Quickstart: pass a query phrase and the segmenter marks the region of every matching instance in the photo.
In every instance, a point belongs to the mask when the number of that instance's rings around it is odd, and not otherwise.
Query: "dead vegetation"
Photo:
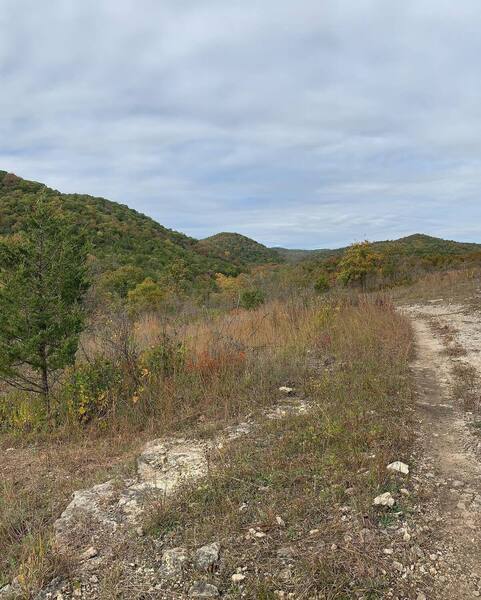
[[[220,539],[223,549],[222,569],[212,575],[217,585],[232,597],[273,598],[276,591],[296,592],[296,598],[346,598],[356,594],[379,598],[390,585],[389,568],[380,556],[378,532],[403,515],[402,499],[396,511],[372,509],[372,497],[380,491],[396,491],[398,484],[386,472],[387,463],[409,454],[412,432],[408,418],[411,393],[408,365],[413,347],[409,323],[395,311],[387,297],[353,299],[295,300],[270,304],[253,311],[237,311],[184,324],[159,322],[150,317],[136,326],[136,343],[145,349],[165,333],[181,341],[188,358],[177,371],[153,378],[145,385],[140,398],[115,415],[117,422],[103,431],[97,422],[81,429],[75,426],[53,434],[31,434],[27,441],[14,436],[2,439],[2,488],[0,492],[0,543],[5,549],[0,564],[4,583],[18,574],[26,597],[67,568],[50,549],[52,523],[65,506],[72,491],[108,478],[125,469],[143,441],[153,436],[181,430],[191,436],[209,436],[224,423],[276,401],[279,385],[291,385],[314,404],[310,416],[288,416],[280,422],[266,421],[254,435],[220,452],[201,487],[186,488],[173,502],[160,505],[149,519],[149,530],[156,546],[193,545]],[[100,598],[142,598],[145,591],[114,564],[107,577],[100,574]],[[245,584],[233,586],[230,576],[241,567],[246,575]],[[138,541],[118,550],[135,559]],[[285,546],[293,546],[293,556],[285,560],[277,552]],[[99,347],[99,338],[90,338],[90,349]],[[12,511],[12,498],[18,508]]]
[[[329,357],[331,366],[305,382],[305,390],[314,406],[310,414],[267,423],[252,439],[241,441],[220,455],[203,485],[186,488],[176,500],[159,505],[149,521],[149,532],[167,547],[183,546],[192,547],[219,540],[223,549],[221,568],[209,578],[230,597],[273,598],[293,593],[295,598],[325,598],[382,597],[390,583],[389,567],[382,558],[380,529],[403,516],[402,500],[396,511],[379,512],[372,507],[373,497],[382,490],[396,492],[397,484],[386,472],[387,463],[410,453],[411,427],[407,419],[411,398],[408,364],[411,351],[411,334],[407,322],[395,313],[390,306],[363,304],[355,307],[337,307],[326,318],[320,331],[314,357],[322,366]],[[238,572],[246,576],[241,585],[232,583],[231,576]]]
[[[466,300],[466,298],[474,299],[479,289],[481,281],[481,273],[479,268],[466,268],[464,269],[441,271],[427,274],[421,277],[412,285],[395,288],[392,289],[393,298],[399,303],[406,304],[404,303],[443,300],[454,301],[459,299]]]

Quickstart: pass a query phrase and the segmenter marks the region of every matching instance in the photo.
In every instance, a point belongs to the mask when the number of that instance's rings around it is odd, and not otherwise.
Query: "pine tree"
[[[74,362],[80,336],[84,323],[83,298],[88,287],[86,263],[87,249],[83,236],[61,217],[51,198],[44,196],[34,202],[32,211],[22,231],[0,242],[0,379],[12,386],[22,390],[41,394],[44,398],[47,410],[50,414],[50,398],[53,385],[64,368]]]

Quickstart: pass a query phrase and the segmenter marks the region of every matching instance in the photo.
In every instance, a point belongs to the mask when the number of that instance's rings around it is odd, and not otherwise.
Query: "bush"
[[[40,430],[45,423],[46,417],[46,410],[41,399],[34,395],[19,391],[11,391],[13,392],[3,394],[0,400],[0,430],[12,430],[25,432],[36,431]]]
[[[171,338],[163,334],[161,342],[145,351],[141,356],[140,362],[142,369],[142,375],[151,377],[159,376],[166,377],[171,376],[183,368],[185,361],[185,349],[182,343],[171,339]]]
[[[326,274],[321,274],[316,281],[314,285],[314,288],[317,293],[322,294],[326,293],[330,290],[330,285],[329,280]]]
[[[165,302],[166,296],[165,290],[157,283],[150,278],[146,278],[143,282],[139,283],[135,288],[129,291],[127,295],[129,308],[133,314],[138,314],[144,312],[159,310]]]
[[[61,408],[65,408],[69,419],[83,423],[87,422],[93,418],[105,417],[114,406],[114,402],[122,380],[122,375],[119,368],[104,358],[97,358],[93,362],[81,364],[74,369],[64,385],[62,394],[65,398],[65,404],[61,403]]]
[[[254,309],[263,304],[265,300],[265,295],[261,290],[256,289],[252,290],[243,290],[240,294],[239,299],[239,303],[241,307],[249,310]]]

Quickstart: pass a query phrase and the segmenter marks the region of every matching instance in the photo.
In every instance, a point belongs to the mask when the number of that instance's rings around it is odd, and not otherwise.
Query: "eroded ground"
[[[481,593],[481,465],[478,454],[481,442],[476,432],[479,419],[478,377],[481,372],[480,342],[481,338],[481,315],[477,310],[475,298],[467,302],[452,304],[439,299],[422,305],[413,305],[405,310],[412,316],[417,344],[417,359],[414,365],[417,381],[420,442],[418,450],[418,467],[414,479],[424,501],[416,518],[419,527],[423,532],[423,558],[415,566],[415,570],[427,570],[431,581],[424,597],[436,599],[463,599],[479,597]]]

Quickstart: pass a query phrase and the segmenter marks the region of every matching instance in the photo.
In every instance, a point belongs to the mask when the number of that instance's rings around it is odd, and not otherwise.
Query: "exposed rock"
[[[409,474],[409,466],[406,464],[400,461],[396,461],[391,463],[387,466],[387,470],[394,472],[397,472],[405,475]]]
[[[276,516],[276,521],[279,526],[284,528],[286,525],[285,521],[280,516]]]
[[[234,583],[239,583],[243,582],[246,578],[246,577],[244,574],[240,573],[236,573],[232,575],[231,579],[233,582]]]
[[[196,565],[199,569],[207,570],[213,567],[219,560],[220,549],[220,545],[218,542],[214,542],[198,549],[195,554],[194,561]]]
[[[162,490],[165,493],[169,493],[186,479],[193,480],[205,474],[207,467],[207,452],[208,448],[205,443],[180,439],[167,441],[155,440],[148,444],[138,459],[138,475],[141,482]]]
[[[182,547],[178,547],[164,551],[162,558],[162,564],[161,571],[164,576],[169,576],[180,573],[188,560],[188,554],[186,549]]]
[[[84,561],[89,560],[97,556],[99,554],[98,553],[97,549],[92,546],[88,548],[87,548],[79,557],[81,561]]]
[[[404,568],[404,566],[398,561],[393,561],[393,563],[392,564],[395,569],[400,572],[403,572]]]
[[[193,598],[215,598],[220,596],[220,593],[217,587],[211,584],[204,582],[195,582],[189,590],[189,596]]]
[[[3,600],[13,600],[16,596],[19,591],[16,587],[10,584],[8,584],[0,588],[0,599]]]
[[[279,391],[289,396],[294,394],[293,393],[295,392],[294,388],[286,386],[281,386],[280,388],[279,386]]]
[[[390,492],[386,492],[374,498],[373,504],[375,505],[391,507],[395,504],[395,501]]]
[[[279,548],[276,553],[279,558],[286,560],[293,559],[296,555],[297,554],[296,549],[292,546],[284,546],[280,548]]]
[[[154,502],[171,495],[186,481],[193,482],[205,476],[208,470],[209,454],[234,440],[253,432],[259,424],[247,417],[246,421],[227,427],[218,435],[211,440],[189,440],[182,438],[169,438],[155,440],[146,445],[138,458],[136,475],[129,479],[111,480],[74,493],[71,501],[54,525],[56,547],[60,552],[80,561],[76,575],[80,578],[84,574],[87,581],[92,574],[92,568],[99,572],[113,559],[113,552],[129,536],[136,532],[140,536],[144,535],[140,520],[146,511]],[[186,549],[177,548],[164,552],[160,574],[167,576],[180,571],[188,559]],[[287,414],[302,414],[309,409],[308,401],[295,398],[290,402],[264,412],[265,419],[281,419]],[[196,561],[200,569],[208,569],[218,561],[220,546],[208,545],[197,552],[204,557]],[[254,539],[265,537],[265,533],[257,529],[251,534]],[[55,598],[50,585],[42,591],[49,590],[49,599]],[[7,589],[1,590],[1,600],[6,597]],[[283,526],[280,516],[276,523]],[[64,589],[55,588],[62,594]],[[240,510],[246,509],[247,505],[243,505]]]
[[[89,522],[89,529],[96,528],[112,533],[117,529],[118,523],[115,517],[105,508],[114,503],[118,495],[114,481],[111,480],[104,483],[96,485],[89,489],[74,492],[73,499],[54,524],[55,537],[57,545],[60,550],[65,550],[72,545],[72,540],[78,543],[76,533],[82,523]]]

